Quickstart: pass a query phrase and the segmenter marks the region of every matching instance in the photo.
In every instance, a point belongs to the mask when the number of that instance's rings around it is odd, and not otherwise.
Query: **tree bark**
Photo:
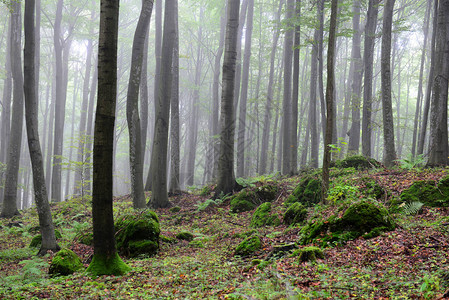
[[[294,46],[293,55],[293,83],[292,98],[291,121],[291,131],[290,135],[291,149],[290,169],[289,174],[293,175],[297,173],[298,157],[298,142],[297,138],[298,130],[298,112],[299,90],[299,73],[300,65],[299,67],[300,45],[300,25],[295,25],[295,29],[293,45]],[[298,20],[299,20],[301,12],[301,0],[296,0],[295,9],[295,23],[300,24]],[[301,108],[303,103],[302,98],[301,103]]]
[[[389,167],[393,166],[396,156],[394,134],[393,113],[392,109],[391,88],[391,73],[390,69],[391,51],[391,40],[392,20],[394,4],[395,0],[386,0],[384,10],[384,14],[382,36],[381,61],[381,73],[382,95],[383,130],[384,136],[384,156],[383,160],[385,165]]]

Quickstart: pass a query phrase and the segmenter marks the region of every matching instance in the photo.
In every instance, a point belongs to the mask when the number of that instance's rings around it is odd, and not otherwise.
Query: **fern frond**
[[[421,209],[424,204],[422,202],[418,201],[413,201],[415,202],[405,203],[404,203],[403,207],[402,214],[407,215],[415,215],[419,213]]]

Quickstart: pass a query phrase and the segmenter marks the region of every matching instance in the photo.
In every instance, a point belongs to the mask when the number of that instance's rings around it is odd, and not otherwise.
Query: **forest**
[[[77,1],[1,0],[0,37],[0,284],[0,299],[449,299],[449,167],[448,106],[449,66],[449,0],[184,0],[83,0]]]

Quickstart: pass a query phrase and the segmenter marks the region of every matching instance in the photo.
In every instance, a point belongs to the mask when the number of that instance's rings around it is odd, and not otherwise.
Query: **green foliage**
[[[365,157],[360,155],[357,155],[353,156],[349,156],[342,160],[339,160],[335,162],[335,167],[340,168],[352,168],[350,167],[360,170],[364,170],[374,168],[378,168],[382,165],[379,162],[374,159]]]
[[[433,207],[445,207],[449,205],[449,176],[448,176],[441,179],[436,185],[434,181],[417,181],[413,183],[410,187],[402,192],[400,196],[401,200],[408,203],[417,202],[421,202],[425,205]]]
[[[328,189],[327,203],[331,203],[335,205],[338,202],[343,200],[348,199],[354,200],[358,198],[359,193],[359,189],[357,186],[351,185],[345,182],[336,182]]]
[[[284,214],[283,221],[285,225],[299,224],[303,223],[306,219],[307,215],[307,209],[300,203],[296,202],[291,205],[288,208]]]
[[[278,195],[279,190],[278,186],[271,184],[264,184],[264,185],[256,187],[255,190],[256,195],[258,199],[262,202],[270,202],[276,199],[277,193]]]
[[[422,202],[418,201],[415,201],[411,202],[405,202],[398,206],[401,208],[401,213],[405,215],[414,215],[418,214],[421,210],[424,204]]]
[[[255,192],[251,190],[244,189],[235,195],[234,196],[231,201],[230,206],[231,212],[236,213],[238,213],[253,210],[256,206],[255,202],[256,197]]]
[[[40,248],[42,243],[42,236],[41,234],[34,236],[29,246],[31,248]],[[62,237],[61,232],[60,234],[59,230],[55,229],[55,235],[56,239],[61,239]]]
[[[61,249],[53,258],[49,268],[49,274],[52,276],[63,276],[70,275],[79,270],[83,269],[84,267],[79,257],[72,251],[68,249]]]
[[[423,166],[425,162],[425,158],[423,154],[422,154],[415,156],[415,157],[410,154],[408,158],[395,160],[400,163],[400,168],[408,170],[417,169],[422,166]]]
[[[190,232],[186,231],[183,231],[179,232],[176,236],[177,239],[181,240],[192,241],[194,239],[194,235]]]
[[[258,235],[253,235],[243,240],[236,248],[234,253],[235,255],[244,256],[248,256],[260,249],[262,244],[260,239]]]
[[[294,190],[292,194],[288,197],[284,203],[287,206],[295,202],[299,202],[308,207],[312,206],[320,202],[321,192],[321,180],[311,176],[307,176],[302,178],[300,182]]]
[[[132,257],[144,254],[151,255],[155,254],[159,248],[159,241],[160,229],[158,217],[152,210],[145,210],[140,212],[125,215],[118,219],[115,224],[117,248],[122,255]],[[143,246],[140,248],[137,246]]]
[[[179,212],[181,209],[181,207],[177,206],[173,206],[175,207],[171,207],[169,210],[170,212],[175,213]]]
[[[94,277],[104,275],[109,275],[120,276],[127,273],[132,269],[116,254],[112,257],[108,257],[100,255],[94,255],[92,261],[86,271],[89,274]]]
[[[319,248],[314,246],[308,246],[310,247],[306,247],[299,249],[292,253],[291,257],[298,257],[298,262],[307,262],[309,261],[314,262],[318,259],[324,259],[324,255],[323,251]]]
[[[20,260],[31,257],[35,254],[35,249],[30,249],[30,247],[24,247],[26,248],[9,249],[1,250],[0,253],[0,261],[2,262],[6,262],[11,261]]]
[[[225,193],[221,192],[218,198],[214,199],[208,199],[203,202],[199,201],[194,205],[197,207],[196,212],[200,212],[205,210],[210,207],[214,206],[218,206],[220,205],[227,199],[228,195],[224,195],[224,194]]]
[[[204,244],[202,240],[200,239],[195,239],[189,242],[189,246],[193,247],[194,248],[204,248]]]
[[[256,210],[253,215],[249,226],[257,228],[265,226],[277,226],[281,223],[277,215],[272,215],[271,212],[271,204],[270,202],[266,202],[262,204],[261,204]]]

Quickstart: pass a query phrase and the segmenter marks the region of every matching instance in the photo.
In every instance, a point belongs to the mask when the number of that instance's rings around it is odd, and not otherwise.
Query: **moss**
[[[176,243],[177,242],[175,238],[170,237],[162,235],[160,235],[160,240],[165,243],[172,244]]]
[[[175,213],[179,212],[181,209],[179,206],[173,206],[175,207],[171,207],[169,210],[170,212]]]
[[[284,214],[283,220],[285,225],[290,225],[294,224],[303,223],[307,216],[307,209],[300,203],[296,202],[289,206],[289,207]]]
[[[203,187],[200,191],[200,196],[209,196],[212,192],[213,190],[211,186],[207,185]]]
[[[79,270],[83,269],[83,265],[79,257],[72,251],[68,249],[62,249],[54,256],[50,265],[49,270],[49,274],[52,276],[56,276],[63,275],[61,276],[70,275]]]
[[[256,195],[253,191],[245,189],[235,195],[232,199],[230,205],[231,212],[236,213],[238,213],[252,210],[256,207],[255,200]]]
[[[189,241],[189,246],[190,246],[194,248],[204,248],[204,244],[202,240],[200,239],[195,239],[190,242]]]
[[[192,241],[194,239],[194,235],[192,233],[185,231],[181,231],[183,232],[179,232],[176,236],[177,239],[181,240]]]
[[[353,156],[349,156],[342,160],[337,161],[334,165],[338,168],[354,168],[360,170],[362,170],[374,168],[378,168],[382,165],[379,162],[374,159],[370,158],[367,158],[361,155],[355,155]]]
[[[253,215],[250,224],[250,226],[256,228],[266,226],[277,226],[281,223],[280,222],[279,218],[275,215],[271,215],[271,204],[270,202],[266,202],[262,204],[261,204],[256,210]]]
[[[43,235],[39,234],[35,236],[34,236],[31,241],[29,247],[32,248],[40,248],[42,243],[42,236]],[[56,239],[61,239],[62,237],[61,233],[56,229],[55,230],[55,235]]]
[[[418,201],[423,203],[428,206],[435,207],[445,207],[449,205],[449,176],[442,178],[436,185],[435,181],[417,181],[413,183],[410,187],[402,192],[399,198],[404,202],[410,203]]]
[[[80,243],[88,246],[92,246],[93,244],[93,233],[91,232],[81,232],[75,237],[75,241],[76,240]]]
[[[299,202],[308,207],[312,206],[319,203],[321,195],[321,180],[310,176],[305,176],[300,182],[289,197],[287,199],[284,204],[289,207],[292,203]]]
[[[261,248],[261,241],[259,237],[260,236],[254,235],[247,238],[240,243],[236,248],[234,253],[235,255],[244,256],[248,256],[252,254]]]
[[[294,252],[294,256],[298,256],[298,262],[302,262],[315,261],[318,259],[324,259],[324,255],[323,251],[319,248],[318,247],[310,246],[311,247],[306,247],[298,250]]]
[[[278,186],[271,184],[265,184],[255,189],[255,192],[257,196],[261,202],[271,202],[275,200],[279,190]]]
[[[150,252],[144,254],[152,255],[156,253],[159,247],[159,241],[160,229],[157,215],[153,211],[147,210],[139,213],[126,215],[118,220],[115,224],[117,248],[122,255],[133,257],[142,254],[141,249],[146,249]],[[138,241],[146,241],[141,244],[146,244],[147,246],[143,248],[136,247]],[[153,243],[149,243],[150,240]],[[150,244],[155,246],[149,246]],[[138,250],[138,252],[133,252]]]
[[[153,254],[157,252],[159,248],[159,243],[151,240],[139,240],[135,241],[130,241],[128,245],[130,255],[128,256],[131,257],[136,257],[140,255],[144,255]]]
[[[366,197],[372,197],[379,200],[380,199],[385,198],[388,194],[388,192],[373,179],[369,177],[362,177],[360,181],[361,185],[361,189]]]
[[[107,257],[102,255],[94,254],[92,261],[86,271],[92,276],[110,275],[119,276],[123,275],[130,271],[131,269],[119,256],[116,252],[112,257]]]

